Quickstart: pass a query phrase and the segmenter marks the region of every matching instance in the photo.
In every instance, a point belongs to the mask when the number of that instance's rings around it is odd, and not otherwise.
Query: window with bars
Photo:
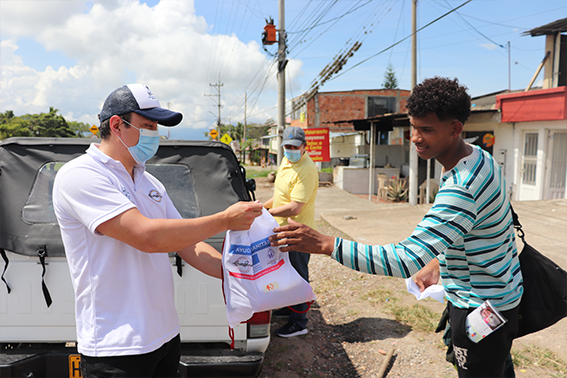
[[[523,184],[535,185],[536,181],[537,158],[538,138],[538,133],[526,133],[525,136],[524,154],[523,165],[523,173],[522,180]]]

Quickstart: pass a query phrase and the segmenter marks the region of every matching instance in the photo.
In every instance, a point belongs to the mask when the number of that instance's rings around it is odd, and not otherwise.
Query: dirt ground
[[[433,377],[446,378],[457,377],[456,370],[445,359],[446,348],[442,341],[442,335],[433,331],[445,306],[431,299],[417,301],[413,295],[408,294],[403,280],[387,277],[368,275],[348,269],[326,256],[313,255],[309,264],[311,284],[318,298],[308,313],[308,334],[288,339],[278,337],[273,332],[287,321],[273,318],[271,326],[272,336],[266,355],[261,378],[326,377]],[[516,377],[523,378],[548,377],[567,377],[566,364],[551,352],[532,349],[524,344],[512,351],[516,367]],[[264,178],[257,178],[256,198],[262,201],[272,197],[273,185]],[[349,237],[319,220],[318,227],[321,232],[333,236]],[[418,318],[429,320],[426,326],[416,326],[408,317],[416,312]],[[393,354],[388,362],[387,355],[393,350]],[[401,311],[397,321],[395,313]]]

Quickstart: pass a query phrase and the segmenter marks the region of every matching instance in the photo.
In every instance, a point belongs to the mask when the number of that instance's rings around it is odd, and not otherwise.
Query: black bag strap
[[[525,244],[525,239],[524,241],[525,234],[519,221],[519,217],[512,207],[511,202],[510,204],[510,208],[512,215],[513,219],[513,223],[518,235],[524,244]]]
[[[242,165],[238,165],[245,184],[245,187],[247,191],[250,198],[254,201],[256,201],[255,195],[256,185],[255,180],[253,179],[247,179],[246,176],[246,170]]]
[[[177,269],[177,274],[180,276],[178,277],[182,277],[183,269],[183,262],[181,257],[176,253],[175,256],[175,265]]]
[[[11,293],[11,289],[4,277],[4,276],[9,264],[9,260],[4,250],[5,249],[0,248],[0,253],[5,263],[5,264],[1,277],[1,279],[5,284],[9,295]]]
[[[42,289],[47,306],[48,307],[50,307],[52,303],[52,300],[48,289],[45,283],[44,278],[46,271],[46,267],[45,258],[47,255],[46,245],[41,245],[38,249],[37,253],[39,257],[40,263],[41,264],[43,269],[42,276]]]

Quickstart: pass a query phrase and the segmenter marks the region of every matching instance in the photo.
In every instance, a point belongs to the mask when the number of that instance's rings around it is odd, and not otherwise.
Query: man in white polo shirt
[[[194,219],[182,219],[159,180],[145,172],[145,162],[155,154],[159,145],[157,125],[174,126],[181,122],[182,114],[162,108],[148,87],[140,84],[130,84],[117,89],[107,97],[100,115],[101,144],[92,143],[86,153],[63,166],[56,177],[53,193],[53,202],[60,228],[75,292],[78,349],[82,356],[81,365],[83,377],[115,376],[126,377],[173,377],[177,372],[180,354],[179,322],[175,308],[172,271],[167,253],[176,252],[188,263],[208,275],[221,278],[221,254],[202,240],[229,229],[246,231],[261,212],[262,205],[254,202],[240,202],[217,214]]]

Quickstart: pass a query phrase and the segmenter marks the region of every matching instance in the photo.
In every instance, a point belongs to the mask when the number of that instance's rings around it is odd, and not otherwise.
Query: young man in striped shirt
[[[412,128],[412,141],[422,159],[436,159],[444,168],[441,185],[432,207],[410,236],[398,244],[372,246],[323,235],[308,227],[294,222],[275,229],[271,244],[282,246],[281,251],[291,250],[329,255],[345,266],[362,272],[406,278],[415,275],[414,279],[422,290],[441,279],[446,292],[453,343],[459,377],[503,377],[505,362],[517,331],[518,321],[518,307],[523,291],[521,274],[509,201],[506,195],[505,181],[499,166],[491,156],[477,146],[466,144],[461,136],[464,124],[470,115],[470,97],[456,79],[433,77],[416,86],[406,102]],[[472,342],[465,333],[465,317],[488,299],[508,321],[500,328],[478,343]]]

